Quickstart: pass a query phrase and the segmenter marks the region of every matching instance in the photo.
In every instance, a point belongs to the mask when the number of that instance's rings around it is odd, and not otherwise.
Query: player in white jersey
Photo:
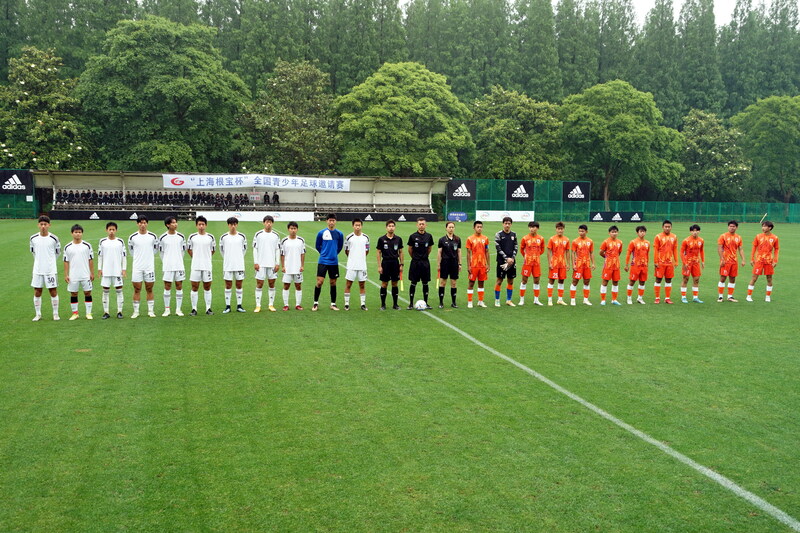
[[[238,221],[235,217],[228,217],[227,222],[229,231],[220,237],[220,251],[223,257],[223,278],[225,282],[225,308],[223,313],[230,313],[230,308],[233,282],[235,279],[237,308],[237,312],[246,312],[242,306],[243,294],[242,281],[245,275],[245,253],[247,246],[247,239],[245,235],[237,231]]]
[[[281,262],[281,268],[283,272],[283,293],[284,311],[289,311],[289,294],[290,286],[293,282],[295,286],[295,292],[296,310],[304,310],[301,305],[302,297],[302,287],[305,253],[305,240],[297,235],[298,230],[298,226],[297,222],[289,222],[287,226],[288,232],[288,236],[281,240],[280,244]]]
[[[211,308],[212,296],[211,288],[212,276],[212,257],[216,249],[215,237],[211,234],[206,232],[207,220],[204,216],[198,216],[195,221],[198,232],[190,235],[187,241],[187,251],[191,258],[191,271],[190,275],[191,289],[190,297],[192,309],[190,315],[196,317],[200,282],[204,284],[204,297],[207,315],[214,314]]]
[[[118,228],[116,222],[107,222],[106,227],[107,237],[100,240],[98,248],[98,274],[101,278],[102,296],[102,301],[104,312],[102,319],[110,318],[109,309],[110,287],[114,286],[116,290],[117,308],[117,319],[123,319],[122,311],[124,302],[123,291],[123,280],[126,276],[127,260],[126,247],[122,240],[115,236]]]
[[[138,318],[139,312],[142,284],[144,282],[149,317],[155,317],[154,308],[154,295],[153,290],[155,279],[155,272],[154,259],[159,243],[157,235],[147,230],[149,221],[146,216],[140,215],[137,220],[138,231],[128,237],[128,248],[132,256],[132,282],[134,290],[133,299],[133,307],[134,311],[131,318]]]
[[[258,313],[261,309],[262,291],[264,280],[268,281],[269,312],[277,311],[274,306],[275,294],[275,282],[280,266],[280,236],[273,230],[274,218],[267,214],[263,219],[264,229],[257,232],[254,237],[253,242],[254,264],[256,275],[256,284],[255,295],[256,305],[254,312]]]
[[[75,320],[79,318],[78,307],[78,291],[83,290],[87,320],[92,320],[92,283],[94,279],[94,256],[92,246],[87,242],[82,240],[84,228],[77,223],[71,227],[72,241],[64,247],[64,275],[70,294],[71,309],[72,313],[70,320]]]
[[[176,310],[176,316],[184,316],[181,309],[183,294],[182,283],[185,278],[185,269],[183,258],[186,249],[185,236],[177,231],[179,221],[173,216],[169,216],[163,221],[168,230],[159,237],[159,250],[162,262],[162,269],[164,285],[164,302],[165,310],[161,316],[170,316],[171,286],[175,282]]]
[[[346,285],[344,293],[345,306],[345,310],[349,310],[350,296],[351,288],[353,281],[358,281],[359,285],[360,299],[360,308],[365,311],[367,310],[366,304],[365,285],[367,278],[367,267],[366,258],[369,252],[370,246],[370,240],[368,236],[362,232],[362,221],[356,217],[352,222],[354,231],[345,237],[344,250],[347,258],[346,277]]]
[[[49,217],[43,215],[39,217],[38,222],[39,232],[30,237],[30,250],[34,257],[34,261],[31,285],[34,289],[34,300],[35,316],[32,321],[39,321],[41,317],[41,302],[42,290],[45,286],[50,294],[54,320],[59,320],[58,309],[59,302],[57,288],[57,268],[56,259],[61,250],[59,238],[49,232],[51,222]]]

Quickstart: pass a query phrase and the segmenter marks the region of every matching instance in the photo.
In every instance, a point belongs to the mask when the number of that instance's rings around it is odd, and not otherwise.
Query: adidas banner
[[[591,186],[590,182],[564,181],[566,182],[562,182],[563,189],[562,190],[562,200],[565,202],[587,202],[591,200],[590,192]]]
[[[389,220],[393,220],[397,222],[411,222],[416,223],[418,217],[424,217],[427,222],[437,222],[439,219],[439,215],[434,213],[388,212],[337,212],[336,215],[338,221],[351,221],[358,218],[365,222],[370,222],[377,221],[384,222]]]
[[[641,222],[645,219],[642,212],[605,211],[594,211],[590,213],[589,220],[593,222]]]
[[[534,182],[530,181],[506,181],[506,201],[531,201],[534,197]]]
[[[476,191],[476,180],[451,180],[447,185],[447,200],[477,200]]]
[[[33,174],[28,170],[0,170],[0,193],[5,194],[20,194],[31,195],[34,193]]]
[[[110,210],[63,210],[55,209],[49,212],[49,216],[54,220],[92,220],[115,221],[121,224],[127,220],[131,221],[134,227],[139,215],[145,215],[151,223],[154,221],[162,221],[168,216],[178,216],[178,220],[183,220],[183,216],[177,214],[173,211],[160,211],[146,210],[132,211],[118,210],[114,211]],[[191,219],[195,218],[193,213],[189,215]]]

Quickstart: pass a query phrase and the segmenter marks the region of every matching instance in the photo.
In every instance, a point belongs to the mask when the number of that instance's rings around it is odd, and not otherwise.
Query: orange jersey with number
[[[705,261],[704,250],[704,240],[700,237],[695,238],[690,236],[683,240],[681,246],[681,257],[684,264],[688,265],[697,264]]]
[[[670,266],[677,262],[677,237],[674,233],[666,234],[662,232],[656,236],[653,242],[654,254],[654,263],[657,265]]]
[[[545,252],[545,239],[540,235],[535,235],[527,234],[520,240],[520,252],[524,257],[524,265],[532,265],[540,263],[540,256]]]
[[[753,242],[753,250],[754,248],[753,258],[754,262],[767,263],[777,263],[777,261],[779,250],[779,240],[777,236],[773,234],[767,235],[762,233],[756,236]]]
[[[466,242],[466,248],[471,251],[471,256],[469,264],[470,268],[475,267],[486,267],[488,263],[488,252],[489,238],[485,235],[471,235]]]
[[[591,266],[591,254],[593,251],[593,241],[588,238],[576,238],[572,243],[572,251],[576,254],[575,263],[578,268],[585,266]]]
[[[620,256],[623,245],[621,240],[608,238],[601,244],[600,250],[605,253],[604,268],[612,270],[620,268]]]
[[[736,234],[731,234],[730,232],[726,232],[719,237],[718,241],[718,245],[722,246],[723,263],[737,263],[737,251],[742,245],[743,241],[740,235]]]
[[[626,258],[626,264],[631,263],[631,256],[633,259],[633,266],[647,266],[649,261],[650,242],[646,240],[636,238],[629,243]]]
[[[551,250],[552,254],[551,260],[552,268],[559,268],[566,267],[566,253],[569,248],[570,240],[564,236],[560,237],[555,235],[548,240],[547,249]]]

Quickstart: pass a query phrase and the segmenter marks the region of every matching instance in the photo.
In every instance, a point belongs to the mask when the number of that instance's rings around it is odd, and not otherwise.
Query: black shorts
[[[502,264],[498,264],[497,269],[497,278],[502,279],[506,278],[510,280],[516,278],[516,262],[506,269],[502,268]]]
[[[337,279],[339,276],[339,265],[328,265],[318,264],[317,269],[317,277],[325,278],[327,272],[327,274],[330,279]]]
[[[428,260],[420,260],[414,261],[412,260],[409,272],[409,281],[413,283],[419,282],[426,283],[430,282],[431,277],[430,270],[430,264]]]
[[[381,264],[382,268],[382,272],[379,276],[380,281],[385,282],[390,282],[388,281],[397,282],[399,279],[400,271],[399,260],[383,260]]]
[[[459,268],[458,264],[456,260],[442,260],[439,271],[439,278],[444,279],[449,279],[455,280],[459,279]]]

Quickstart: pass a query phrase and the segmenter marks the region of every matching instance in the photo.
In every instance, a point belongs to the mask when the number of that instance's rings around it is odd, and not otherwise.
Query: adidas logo
[[[568,198],[575,199],[583,199],[586,197],[585,196],[580,187],[581,186],[575,186],[575,188],[568,194]]]
[[[138,220],[138,214],[134,212],[129,218],[131,220]]]
[[[405,221],[407,220],[404,215],[400,215],[400,217],[396,220],[401,221]]]
[[[452,196],[457,197],[471,197],[471,192],[467,189],[466,184],[462,183],[454,192],[453,190]]]
[[[100,218],[96,212],[94,212],[90,215],[89,219],[92,220],[99,220],[99,218]]]
[[[592,219],[594,221],[598,221],[602,222],[603,220],[602,214],[598,212]]]
[[[511,197],[514,198],[529,198],[529,195],[526,190],[524,186],[525,185],[521,185],[512,193]]]
[[[638,213],[634,213],[631,218],[631,221],[641,221],[641,218],[639,214]]]
[[[10,178],[2,185],[2,189],[7,190],[25,190],[26,188],[24,184],[20,180],[16,174],[15,174]]]
[[[374,220],[372,216],[368,214],[365,218],[364,220],[367,221],[372,221]]]
[[[619,213],[615,213],[613,217],[612,216],[612,221],[621,221],[622,219],[622,218]]]

